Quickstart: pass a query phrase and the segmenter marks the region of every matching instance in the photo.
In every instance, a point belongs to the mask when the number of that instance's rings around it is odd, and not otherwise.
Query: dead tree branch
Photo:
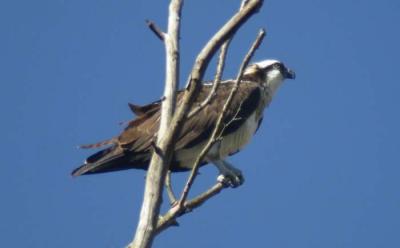
[[[265,31],[261,29],[258,35],[242,62],[236,79],[233,87],[220,115],[219,115],[217,123],[209,140],[197,158],[188,180],[183,190],[178,203],[174,206],[159,220],[156,232],[159,233],[176,223],[176,218],[181,216],[200,206],[209,199],[220,192],[220,191],[227,186],[219,182],[211,188],[198,196],[192,200],[188,201],[186,200],[199,168],[201,162],[213,144],[218,141],[224,129],[223,120],[235,94],[239,87],[244,70],[247,66],[255,51],[259,46],[265,36]]]
[[[171,206],[173,206],[177,201],[177,199],[174,192],[173,191],[171,180],[171,171],[168,171],[167,174],[165,184],[167,192],[170,202]]]
[[[198,55],[189,78],[188,84],[182,102],[174,115],[177,84],[178,80],[179,50],[178,44],[180,23],[180,15],[183,0],[171,0],[169,11],[168,31],[165,35],[164,40],[167,52],[167,72],[165,92],[164,95],[165,99],[162,104],[160,127],[157,137],[157,145],[163,152],[164,157],[160,157],[157,153],[153,153],[147,174],[145,188],[144,198],[135,237],[129,248],[150,248],[156,234],[162,198],[162,190],[165,182],[165,178],[174,148],[174,144],[179,134],[188,113],[201,87],[201,82],[205,71],[211,59],[224,42],[232,36],[262,5],[263,0],[249,0],[243,8],[238,12],[215,34]]]
[[[165,176],[168,170],[169,164],[172,154],[173,146],[169,140],[164,138],[169,133],[168,129],[174,113],[176,104],[176,92],[178,87],[179,77],[179,46],[180,24],[180,19],[183,0],[171,0],[169,7],[168,29],[168,33],[163,35],[163,39],[165,44],[166,54],[166,80],[165,84],[164,97],[161,108],[161,117],[159,129],[157,136],[157,146],[162,152],[163,156],[154,152],[150,163],[146,179],[144,197],[139,220],[134,238],[132,242],[128,247],[133,248],[150,248],[155,236],[155,230],[158,220],[162,198],[162,192],[165,181]]]
[[[217,182],[216,184],[206,191],[199,195],[193,199],[185,202],[185,203],[182,209],[177,205],[170,209],[159,221],[157,226],[156,233],[158,234],[165,230],[171,226],[176,226],[176,218],[177,218],[199,207],[212,197],[220,193],[226,186],[222,182]]]
[[[206,106],[210,103],[215,96],[216,92],[221,81],[222,75],[225,65],[225,61],[228,48],[230,43],[230,39],[225,42],[221,48],[220,54],[218,60],[216,74],[214,79],[212,88],[209,94],[205,100],[188,114],[188,119],[194,116]]]
[[[218,89],[219,84],[221,81],[222,76],[225,65],[226,55],[231,41],[233,37],[233,34],[222,46],[220,51],[220,55],[218,58],[216,74],[213,82],[213,86],[209,94],[205,100],[198,106],[190,112],[187,118],[190,118],[196,114],[202,109],[210,103],[214,97],[217,89]],[[242,10],[248,1],[249,0],[242,0],[239,10]]]
[[[215,127],[212,134],[207,143],[197,158],[193,167],[191,173],[187,182],[184,188],[178,204],[179,206],[183,207],[184,203],[185,202],[191,187],[197,174],[198,169],[201,162],[204,158],[213,144],[217,142],[219,137],[222,135],[223,125],[223,120],[230,105],[234,96],[238,89],[240,84],[244,69],[248,64],[255,51],[261,43],[265,35],[265,31],[261,29],[255,41],[246,55],[240,67],[237,78],[236,78],[234,86],[231,91],[229,96],[224,105],[222,111],[219,116]]]
[[[147,20],[146,19],[146,23],[151,31],[162,41],[166,40],[165,39],[165,34],[153,21]]]

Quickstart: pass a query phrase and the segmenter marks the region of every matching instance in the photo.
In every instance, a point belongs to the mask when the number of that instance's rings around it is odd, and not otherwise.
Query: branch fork
[[[148,28],[165,44],[167,61],[166,66],[166,85],[162,102],[160,126],[154,147],[160,149],[161,153],[157,152],[153,153],[147,174],[144,197],[139,220],[134,239],[128,248],[150,248],[156,235],[171,226],[177,225],[176,219],[199,206],[220,192],[227,186],[222,183],[218,182],[208,190],[191,200],[187,200],[189,192],[197,174],[200,163],[204,158],[211,146],[220,139],[224,115],[238,87],[245,67],[264,36],[260,34],[242,62],[235,85],[224,106],[212,135],[206,146],[198,156],[185,186],[178,201],[173,193],[170,178],[167,174],[170,160],[174,151],[174,146],[184,122],[188,118],[194,115],[210,102],[214,96],[221,79],[227,49],[230,40],[241,26],[253,15],[257,13],[264,0],[243,0],[240,9],[210,40],[201,51],[197,57],[193,66],[185,92],[179,107],[176,106],[176,92],[178,87],[179,71],[179,43],[180,19],[183,0],[171,0],[169,7],[168,32],[164,33],[153,21],[147,21]],[[220,48],[221,53],[211,94],[197,107],[190,111],[201,86],[204,73],[211,59]],[[163,216],[159,217],[161,202],[162,190],[165,183],[167,183],[167,191],[170,195],[172,206]]]
[[[163,217],[157,224],[157,233],[158,233],[164,230],[174,222],[179,217],[189,212],[198,207],[215,195],[222,191],[222,189],[229,187],[225,183],[220,180],[213,187],[191,200],[187,200],[188,195],[196,177],[201,162],[204,158],[213,144],[221,140],[221,136],[225,127],[236,118],[233,118],[226,126],[223,122],[223,120],[235,94],[238,89],[244,70],[265,36],[265,32],[262,28],[258,34],[256,39],[246,55],[241,65],[234,85],[219,117],[215,128],[208,142],[198,156],[193,167],[179,199],[174,205]],[[173,201],[176,202],[176,197]],[[167,191],[173,190],[171,188]],[[171,185],[167,186],[171,187]]]

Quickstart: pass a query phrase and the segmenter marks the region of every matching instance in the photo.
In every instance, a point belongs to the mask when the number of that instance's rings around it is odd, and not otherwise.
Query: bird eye
[[[279,63],[277,63],[273,65],[273,68],[276,69],[281,70],[282,69],[282,65]]]

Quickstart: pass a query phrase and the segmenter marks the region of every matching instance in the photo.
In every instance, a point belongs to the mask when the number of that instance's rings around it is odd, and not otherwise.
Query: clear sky
[[[283,85],[267,112],[262,126],[248,148],[229,160],[244,172],[246,182],[241,188],[227,190],[196,211],[180,219],[181,227],[170,229],[157,238],[154,247],[270,247],[278,248],[400,247],[400,161],[399,156],[400,140],[399,82],[400,2],[396,0],[366,1],[271,0],[265,2],[263,9],[238,33],[230,49],[225,77],[232,77],[260,27],[265,27],[269,33],[254,59],[278,58],[296,71],[298,78]],[[98,141],[118,134],[121,129],[119,123],[132,118],[126,102],[142,104],[158,99],[162,93],[164,78],[164,47],[145,26],[144,19],[154,20],[163,29],[166,25],[168,1],[44,0],[2,0],[0,4],[0,104],[2,139],[1,144],[0,203],[0,247],[122,247],[130,242],[137,222],[143,192],[144,172],[132,170],[118,173],[72,178],[69,173],[92,151],[78,150],[77,145]],[[240,1],[224,0],[188,1],[184,5],[181,39],[182,57],[182,83],[186,79],[196,54],[210,37],[238,7]],[[202,169],[194,188],[196,193],[215,183],[216,170],[212,165]],[[173,177],[177,185],[181,185],[187,174],[183,173]],[[211,78],[214,69],[210,69],[206,77]]]

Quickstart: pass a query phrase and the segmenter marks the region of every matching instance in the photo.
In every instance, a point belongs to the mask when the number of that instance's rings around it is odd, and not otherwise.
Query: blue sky
[[[291,0],[287,1],[266,1],[262,10],[237,34],[229,52],[225,77],[232,77],[260,27],[265,27],[269,33],[254,59],[278,58],[296,71],[297,79],[284,85],[267,111],[263,124],[249,147],[229,160],[244,172],[246,182],[242,187],[224,192],[193,213],[180,219],[181,227],[168,230],[157,238],[153,247],[238,247],[320,248],[355,247],[400,247],[400,179],[399,159],[400,135],[399,95],[400,86],[398,77],[400,2],[393,0],[371,1],[344,1]],[[77,145],[101,140],[117,134],[121,129],[118,123],[132,118],[126,102],[142,104],[159,98],[162,93],[164,78],[164,47],[145,26],[144,19],[154,20],[162,28],[166,27],[167,1],[88,1],[46,0],[30,1],[17,0],[0,2],[0,74],[1,146],[0,215],[1,247],[122,247],[130,241],[137,222],[143,192],[144,172],[135,170],[74,179],[68,174],[91,152],[76,149]],[[182,82],[186,79],[194,58],[206,41],[238,7],[239,1],[185,1],[181,36]],[[216,169],[211,166],[202,169],[193,190],[197,193],[213,184],[216,177]],[[186,177],[185,173],[173,177],[177,186],[181,185]],[[211,77],[214,69],[209,69],[207,77]]]

